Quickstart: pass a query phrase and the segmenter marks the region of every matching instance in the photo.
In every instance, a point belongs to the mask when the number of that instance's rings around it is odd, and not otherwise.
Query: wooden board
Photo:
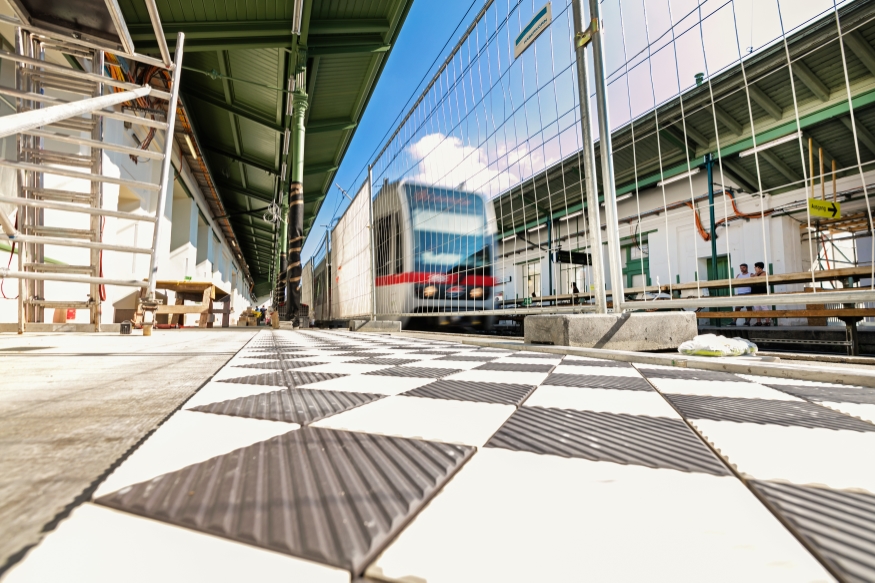
[[[840,309],[786,310],[742,311],[718,311],[696,312],[697,318],[730,318],[735,319],[739,318],[746,319],[751,318],[755,319],[762,318],[779,318],[854,317],[875,317],[875,308],[869,308],[865,309]]]

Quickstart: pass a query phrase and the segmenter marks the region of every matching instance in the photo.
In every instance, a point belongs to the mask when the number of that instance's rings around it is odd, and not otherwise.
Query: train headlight
[[[470,298],[475,300],[482,299],[484,295],[484,291],[482,287],[475,287],[470,290],[469,295]]]
[[[430,298],[434,297],[437,293],[437,286],[430,285],[423,288],[422,293],[423,298]]]

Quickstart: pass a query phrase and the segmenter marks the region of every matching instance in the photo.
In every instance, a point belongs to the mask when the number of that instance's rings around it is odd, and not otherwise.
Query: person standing
[[[751,293],[755,295],[763,295],[767,294],[766,274],[764,270],[764,262],[755,262],[755,271],[751,278],[757,281],[751,285]],[[755,318],[756,322],[752,325],[759,326],[771,326],[771,318]],[[766,311],[769,307],[762,305],[753,306],[753,311]]]
[[[736,275],[736,279],[749,279],[751,275],[748,270],[748,266],[745,262],[739,265],[740,273]],[[751,295],[751,287],[747,286],[737,286],[735,289],[735,295],[740,296]],[[750,307],[742,306],[733,309],[739,311],[743,310],[750,311],[754,308]],[[736,321],[736,325],[741,326],[745,325],[745,320],[740,317],[741,324]],[[752,319],[748,318],[747,323],[748,325],[752,324]]]

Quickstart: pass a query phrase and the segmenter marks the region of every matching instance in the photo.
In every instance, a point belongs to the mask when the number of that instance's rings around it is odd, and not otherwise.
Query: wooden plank
[[[875,308],[862,308],[858,309],[846,309],[780,310],[748,311],[716,311],[696,312],[697,318],[751,318],[755,319],[760,318],[785,318],[850,317],[875,317]]]
[[[675,284],[671,285],[672,290],[679,291],[703,288],[727,288],[732,280],[733,287],[748,287],[755,283],[762,283],[764,278],[738,279],[725,279]],[[872,271],[871,267],[857,267],[814,271],[814,277],[816,281],[825,281],[845,279],[849,277],[856,278],[867,277],[871,275]],[[812,281],[811,271],[772,275],[768,277],[769,285],[777,285],[795,283],[808,283]],[[669,291],[669,285],[662,285],[662,291]]]
[[[199,321],[199,328],[206,328],[209,320],[209,309],[212,308],[212,300],[214,293],[214,286],[211,285],[203,290],[203,296],[202,305],[204,309],[201,313]]]
[[[157,311],[158,314],[201,314],[208,309],[206,306],[200,305],[159,305]]]

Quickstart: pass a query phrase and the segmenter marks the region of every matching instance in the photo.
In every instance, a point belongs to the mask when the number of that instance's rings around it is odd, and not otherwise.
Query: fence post
[[[368,185],[367,189],[368,201],[369,223],[369,236],[371,276],[370,286],[372,299],[371,308],[371,320],[376,321],[376,287],[375,283],[376,279],[375,260],[375,231],[373,202],[372,183],[372,166],[368,166]]]
[[[573,0],[572,4],[575,35],[575,40],[578,80],[578,92],[582,133],[584,173],[586,183],[585,187],[587,196],[586,205],[588,213],[589,237],[593,286],[592,290],[595,303],[596,313],[604,314],[607,310],[601,231],[601,221],[597,187],[595,154],[591,126],[591,116],[589,98],[589,83],[585,48],[587,43],[583,24],[584,16],[581,4],[583,0]]]
[[[589,0],[591,22],[598,121],[599,125],[603,191],[606,214],[607,239],[613,306],[614,312],[623,312],[623,297],[622,268],[617,217],[615,177],[612,152],[611,128],[610,128],[604,57],[603,34],[599,0]]]

